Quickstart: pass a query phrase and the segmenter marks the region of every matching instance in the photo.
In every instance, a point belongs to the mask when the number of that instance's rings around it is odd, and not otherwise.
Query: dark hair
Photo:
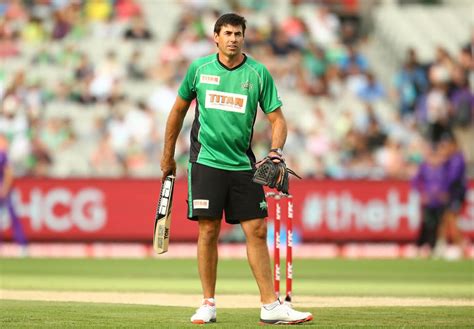
[[[226,25],[237,26],[241,26],[243,35],[245,35],[246,25],[246,20],[245,18],[234,13],[229,13],[223,15],[219,17],[215,24],[214,29],[214,33],[215,33],[219,34],[222,27]]]

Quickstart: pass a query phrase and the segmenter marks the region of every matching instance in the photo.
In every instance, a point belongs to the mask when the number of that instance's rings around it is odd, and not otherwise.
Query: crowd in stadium
[[[94,1],[59,0],[43,1],[23,1],[18,0],[0,3],[0,56],[4,63],[20,58],[27,65],[13,71],[2,65],[0,72],[0,95],[1,101],[0,132],[10,141],[10,157],[17,175],[62,176],[156,177],[160,175],[159,164],[166,117],[190,61],[216,51],[212,39],[212,24],[221,12],[190,1],[182,12],[169,38],[164,41],[157,24],[136,0]],[[364,44],[357,21],[344,20],[324,6],[313,6],[311,10],[302,10],[294,3],[293,14],[277,20],[266,14],[266,7],[272,4],[268,1],[229,2],[227,10],[237,10],[248,18],[245,52],[263,62],[269,69],[283,95],[289,90],[305,97],[321,100],[321,105],[287,109],[289,126],[289,136],[284,152],[290,166],[305,177],[354,178],[388,178],[405,179],[411,177],[422,160],[425,139],[437,140],[444,129],[454,129],[472,169],[474,157],[467,141],[473,141],[473,119],[474,97],[469,85],[469,73],[473,66],[471,50],[472,40],[455,54],[449,54],[440,44],[433,63],[419,63],[415,48],[407,52],[406,60],[393,78],[393,87],[386,89],[378,80],[361,48]],[[269,131],[263,115],[257,121],[254,133],[254,152],[261,157],[269,148]],[[90,55],[94,49],[77,46],[92,39],[114,41],[115,47],[103,50],[104,56],[99,60]],[[188,155],[188,134],[184,133],[178,142],[177,159],[182,166],[178,174],[183,175]],[[138,97],[126,87],[133,84],[153,86],[148,94]],[[148,61],[140,49],[157,43],[155,61]],[[128,42],[133,42],[132,50],[125,59],[117,54],[117,48]],[[87,119],[93,127],[86,135],[77,130],[78,121]],[[395,104],[399,107],[389,113],[380,113],[380,104]],[[75,108],[70,114],[54,115],[55,108]],[[42,78],[34,74],[37,70],[59,72]],[[97,116],[77,116],[77,111],[87,113],[97,111]],[[345,108],[333,115],[333,108]],[[190,130],[190,120],[183,129]],[[384,111],[390,111],[391,106],[384,106]]]

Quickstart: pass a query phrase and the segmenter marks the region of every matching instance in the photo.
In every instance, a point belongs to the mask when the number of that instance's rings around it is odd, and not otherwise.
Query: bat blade
[[[155,220],[153,240],[153,247],[157,254],[161,254],[167,252],[169,244],[170,232],[172,201],[173,192],[174,188],[175,177],[171,175],[165,178],[162,184],[159,200],[156,213]]]

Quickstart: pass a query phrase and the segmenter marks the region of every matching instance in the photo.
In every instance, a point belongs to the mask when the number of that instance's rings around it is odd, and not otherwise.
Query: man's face
[[[231,57],[240,54],[243,46],[244,38],[242,27],[240,26],[225,25],[221,27],[220,34],[214,33],[214,40],[217,44],[220,51],[225,55]]]

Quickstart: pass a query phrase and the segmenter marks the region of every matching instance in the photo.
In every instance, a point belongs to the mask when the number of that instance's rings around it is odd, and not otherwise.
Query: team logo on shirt
[[[219,76],[202,74],[200,76],[200,82],[203,83],[208,84],[219,85],[220,83],[220,78]]]
[[[239,94],[222,92],[213,90],[206,90],[206,96],[205,107],[208,109],[214,109],[232,112],[245,113],[246,106],[247,100],[247,95],[243,95]]]
[[[251,84],[248,80],[245,82],[241,83],[241,87],[246,90],[249,90],[253,88],[253,84]]]

